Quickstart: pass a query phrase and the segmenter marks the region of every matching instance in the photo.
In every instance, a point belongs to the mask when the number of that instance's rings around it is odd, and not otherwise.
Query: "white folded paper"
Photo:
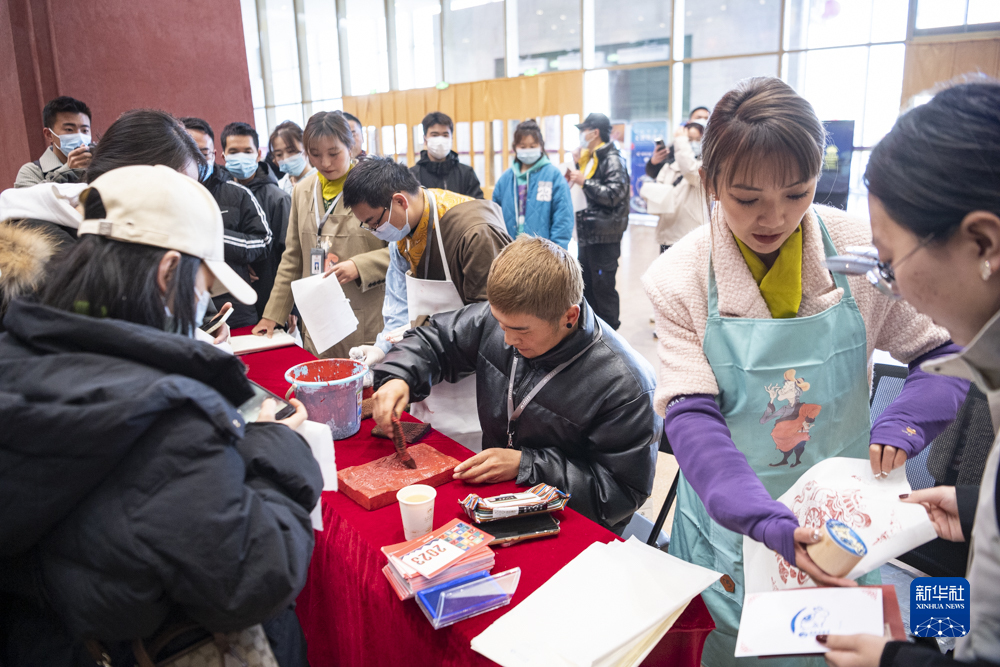
[[[719,573],[680,560],[631,538],[626,542],[592,544],[528,597],[472,640],[472,649],[506,667],[550,667],[554,665],[601,667],[636,665],[651,651],[691,600],[720,577]]]
[[[228,353],[229,354],[235,354],[233,349],[230,344],[231,337],[217,344],[214,341],[214,336],[196,327],[194,331],[195,339],[209,344],[216,348]]]
[[[322,353],[338,343],[356,330],[359,323],[336,277],[332,275],[327,279],[321,274],[291,282],[293,298],[317,350]]]
[[[570,186],[571,201],[574,213],[581,211],[587,208],[588,204],[587,198],[581,186],[575,183]]]
[[[802,526],[819,527],[832,517],[854,529],[866,544],[868,553],[849,574],[847,578],[855,579],[876,569],[890,560],[935,538],[937,534],[922,505],[902,502],[898,496],[911,491],[903,467],[894,470],[885,479],[875,479],[868,460],[837,457],[822,461],[811,468],[789,489],[778,500],[792,509]],[[786,563],[780,555],[748,537],[743,538],[746,593],[791,589],[816,585],[808,575]]]
[[[878,588],[811,588],[795,590],[746,594],[736,645],[735,657],[815,654],[827,652],[827,648],[816,641],[816,635],[843,634],[870,634],[880,636],[884,633],[882,590]]]
[[[295,345],[295,339],[285,331],[275,330],[270,338],[265,335],[253,335],[231,336],[229,342],[232,350],[237,356],[247,354],[273,349]]]
[[[316,460],[320,467],[324,482],[323,491],[338,491],[338,483],[334,444],[331,430],[328,425],[306,420],[296,430],[308,443]],[[322,515],[322,503],[320,499],[311,514],[313,526],[316,530],[323,530]]]

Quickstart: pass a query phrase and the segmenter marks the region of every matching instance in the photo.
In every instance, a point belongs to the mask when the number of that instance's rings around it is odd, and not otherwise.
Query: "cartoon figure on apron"
[[[810,384],[802,378],[795,378],[795,369],[789,369],[784,374],[784,383],[780,385],[766,385],[765,389],[771,398],[764,413],[759,422],[763,425],[774,418],[775,424],[771,434],[777,449],[785,455],[780,462],[768,464],[772,467],[787,465],[792,452],[797,457],[789,468],[794,468],[800,464],[806,443],[810,440],[810,431],[822,408],[820,405],[800,403],[800,399],[803,393],[809,390]],[[789,404],[778,410],[775,406],[775,400],[784,400]]]

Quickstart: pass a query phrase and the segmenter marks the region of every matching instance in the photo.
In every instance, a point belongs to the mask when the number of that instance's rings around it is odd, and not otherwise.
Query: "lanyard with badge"
[[[508,425],[507,430],[508,439],[507,448],[513,448],[513,440],[516,423],[524,410],[547,383],[589,350],[603,338],[603,332],[598,321],[598,334],[586,347],[567,361],[557,366],[540,380],[522,400],[515,410],[513,399],[515,377],[518,363],[518,356],[515,352],[510,375],[507,402]]]
[[[330,237],[321,235],[321,230],[342,197],[343,191],[336,196],[321,219],[319,213],[322,200],[317,192],[319,182],[317,178],[313,191],[315,205],[314,209],[317,231],[317,247],[310,248],[310,275],[315,275],[323,273],[337,263],[339,258],[330,251],[332,241]]]

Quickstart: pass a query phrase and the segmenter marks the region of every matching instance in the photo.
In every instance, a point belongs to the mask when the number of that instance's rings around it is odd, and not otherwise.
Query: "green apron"
[[[834,274],[834,282],[845,291],[840,302],[817,315],[784,319],[723,318],[719,316],[717,287],[710,261],[708,315],[703,348],[720,388],[716,399],[737,446],[773,498],[778,498],[812,465],[831,456],[868,458],[870,421],[865,324],[844,275]],[[669,551],[674,556],[727,574],[702,594],[717,626],[707,640],[702,661],[708,667],[742,664],[764,665],[758,658],[735,659],[734,655],[744,593],[742,536],[713,522],[691,485],[681,475]],[[766,665],[822,665],[822,658],[799,658],[767,660]],[[838,254],[819,216],[826,257]]]

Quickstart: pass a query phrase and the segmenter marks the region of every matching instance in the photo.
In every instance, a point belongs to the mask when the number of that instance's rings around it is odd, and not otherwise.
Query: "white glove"
[[[363,346],[354,347],[349,350],[349,357],[353,360],[363,362],[371,368],[380,362],[385,358],[385,353],[379,347],[372,345],[361,345]]]

